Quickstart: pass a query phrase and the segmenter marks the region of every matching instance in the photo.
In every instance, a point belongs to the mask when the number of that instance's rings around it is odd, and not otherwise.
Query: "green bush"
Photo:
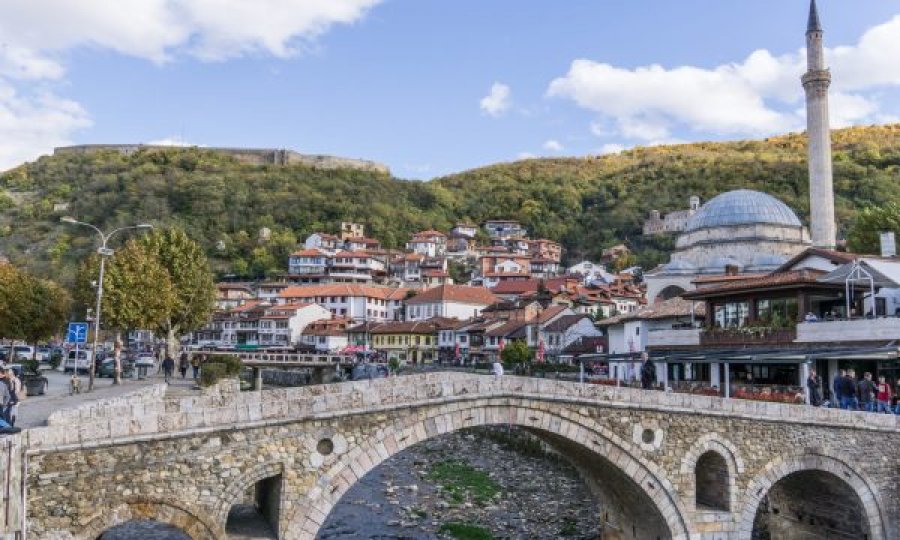
[[[200,385],[203,387],[208,387],[217,383],[222,379],[228,377],[228,366],[222,363],[207,363],[202,366],[200,377]]]
[[[39,364],[37,360],[31,359],[24,359],[19,363],[21,363],[24,373],[29,374],[39,374]]]
[[[211,364],[219,364],[225,366],[225,376],[230,377],[238,377],[241,373],[243,366],[241,361],[237,356],[229,355],[213,355],[209,357],[203,365],[205,366]]]
[[[479,526],[470,524],[455,522],[450,522],[442,525],[438,531],[449,535],[455,540],[493,540],[494,537],[489,530]]]

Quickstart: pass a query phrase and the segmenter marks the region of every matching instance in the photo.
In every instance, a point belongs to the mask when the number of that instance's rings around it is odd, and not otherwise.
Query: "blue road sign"
[[[68,326],[66,341],[70,343],[86,343],[88,334],[88,323],[84,322],[70,322]]]

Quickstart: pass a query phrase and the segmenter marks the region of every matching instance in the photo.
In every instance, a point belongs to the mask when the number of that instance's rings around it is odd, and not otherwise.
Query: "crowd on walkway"
[[[892,402],[894,395],[891,385],[887,381],[885,376],[880,376],[874,381],[872,373],[866,372],[859,379],[854,369],[840,369],[831,382],[831,400],[823,400],[822,384],[815,370],[811,370],[807,383],[807,388],[809,392],[810,404],[814,406],[824,406],[849,410],[900,415],[900,400],[894,408]]]

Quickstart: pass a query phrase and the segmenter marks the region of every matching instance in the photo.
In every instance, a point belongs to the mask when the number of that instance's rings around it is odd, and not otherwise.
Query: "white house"
[[[456,318],[462,320],[477,317],[484,308],[501,300],[486,288],[460,285],[442,285],[421,292],[406,301],[406,320],[412,321],[428,319],[436,317]]]
[[[337,352],[347,347],[349,343],[347,332],[347,328],[349,323],[346,319],[325,319],[310,323],[303,332],[300,342],[308,348],[314,348],[316,352],[323,353],[332,353]]]
[[[271,306],[265,309],[259,320],[258,331],[258,343],[263,346],[289,346],[299,343],[302,334],[306,327],[312,322],[330,317],[331,313],[323,307],[317,304],[304,304],[300,303]]]
[[[313,275],[322,276],[327,274],[329,264],[331,260],[331,255],[317,248],[309,248],[292,253],[289,259],[289,265],[288,270],[290,274],[305,276]]]
[[[541,336],[545,343],[547,354],[559,356],[565,348],[587,337],[601,337],[603,333],[594,324],[589,316],[577,314],[569,314],[558,317],[541,328]]]
[[[431,230],[415,233],[411,240],[407,244],[407,249],[415,253],[423,255],[427,257],[437,257],[445,254],[447,245],[447,236],[439,231]]]
[[[342,240],[334,235],[316,232],[308,236],[304,243],[304,247],[307,249],[317,249],[332,252],[342,247]]]
[[[285,289],[278,297],[278,304],[299,303],[316,303],[326,308],[333,316],[350,319],[353,323],[369,322],[380,322],[399,319],[403,312],[403,301],[409,289],[345,283],[336,284],[296,286]]]

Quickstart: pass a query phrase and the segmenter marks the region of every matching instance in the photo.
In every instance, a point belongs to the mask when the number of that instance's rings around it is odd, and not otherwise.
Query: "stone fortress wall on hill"
[[[302,154],[292,150],[284,149],[229,148],[221,147],[189,147],[198,148],[230,156],[242,163],[256,165],[287,165],[300,164],[321,169],[352,169],[377,173],[390,174],[390,169],[386,165],[373,161],[325,155]],[[177,148],[173,146],[140,144],[86,144],[54,148],[54,155],[77,154],[89,154],[102,151],[116,151],[124,155],[130,155],[142,150],[163,150]]]

